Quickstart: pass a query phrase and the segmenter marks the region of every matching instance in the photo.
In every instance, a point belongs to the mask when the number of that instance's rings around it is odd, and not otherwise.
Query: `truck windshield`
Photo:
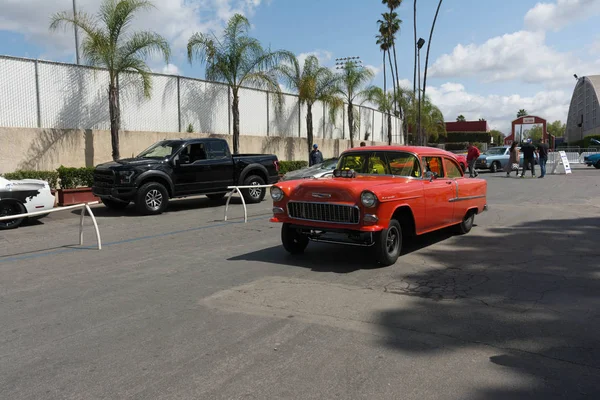
[[[137,157],[140,158],[158,158],[163,159],[172,156],[181,146],[184,142],[180,141],[169,140],[165,141],[158,142],[148,148],[140,153]]]
[[[353,170],[360,175],[390,175],[402,177],[421,177],[421,170],[419,160],[412,154],[404,152],[394,152],[373,151],[369,152],[352,152],[342,155],[338,163],[338,169],[345,170]]]

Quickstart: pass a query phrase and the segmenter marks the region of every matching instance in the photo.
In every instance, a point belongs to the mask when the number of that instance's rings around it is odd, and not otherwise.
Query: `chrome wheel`
[[[262,188],[250,188],[249,191],[249,195],[254,198],[258,198],[261,196],[262,192]],[[258,186],[259,184],[260,183],[255,181],[250,184],[253,186]]]
[[[386,240],[386,249],[388,253],[388,254],[392,254],[397,251],[397,250],[399,243],[399,239],[400,237],[398,229],[394,226],[393,226],[388,229]]]
[[[148,208],[154,211],[158,210],[161,206],[163,201],[163,197],[162,193],[158,190],[157,189],[153,189],[149,191],[148,191],[145,197],[145,202]]]

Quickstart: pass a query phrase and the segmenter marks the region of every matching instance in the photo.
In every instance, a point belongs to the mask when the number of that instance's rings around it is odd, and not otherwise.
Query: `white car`
[[[10,181],[0,176],[0,217],[49,210],[55,207],[55,198],[52,194],[48,182],[41,180],[29,179]],[[15,228],[19,226],[27,218],[17,218],[19,219],[5,220],[0,221],[0,230]],[[44,214],[30,217],[32,219],[39,219],[44,217],[48,214]]]
[[[324,177],[333,176],[333,170],[337,167],[338,158],[333,158],[322,161],[324,162],[315,165],[298,170],[292,171],[284,175],[281,181],[283,181],[312,178],[320,178]]]

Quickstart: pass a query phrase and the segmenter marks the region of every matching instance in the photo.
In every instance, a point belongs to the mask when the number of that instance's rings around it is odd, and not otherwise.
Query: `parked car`
[[[466,155],[462,154],[455,154],[455,156],[457,159],[461,168],[463,171],[463,173],[466,172],[467,168],[467,160]]]
[[[214,138],[165,140],[156,143],[142,152],[137,157],[100,164],[95,168],[92,192],[101,199],[105,206],[114,209],[123,209],[133,202],[140,213],[148,215],[161,213],[167,209],[169,199],[197,195],[205,195],[211,199],[221,199],[226,195],[228,186],[247,186],[277,183],[279,166],[277,156],[265,154],[247,154],[231,155],[228,144],[225,140]],[[243,189],[242,193],[247,203],[257,203],[263,200],[266,192],[264,188]]]
[[[501,170],[508,164],[510,157],[510,146],[499,146],[490,148],[479,156],[475,164],[475,169],[489,169],[493,173]],[[524,161],[523,153],[520,153],[520,159],[519,163],[520,167],[523,167]],[[539,164],[537,158],[534,161],[535,165]],[[518,147],[519,151],[520,147]]]
[[[281,236],[283,247],[292,254],[304,252],[310,240],[372,248],[375,261],[383,265],[393,265],[400,255],[404,238],[452,226],[460,233],[466,233],[471,230],[476,215],[486,210],[487,182],[479,178],[466,179],[453,153],[429,147],[381,146],[365,148],[352,148],[342,153],[332,178],[327,179],[282,181],[272,186],[273,213],[272,222],[282,223]]]
[[[321,163],[312,166],[297,170],[286,173],[282,179],[282,181],[310,178],[319,178],[328,176],[332,176],[334,170],[338,162],[338,158],[330,158]]]
[[[56,202],[48,182],[42,180],[28,179],[10,181],[0,176],[0,217],[29,213],[53,209]],[[38,216],[13,219],[0,221],[0,230],[15,228],[19,226],[28,218],[33,220],[44,218],[48,214],[43,214]]]
[[[584,156],[584,163],[588,166],[593,166],[597,169],[600,169],[600,153],[596,154],[594,154],[586,156]]]

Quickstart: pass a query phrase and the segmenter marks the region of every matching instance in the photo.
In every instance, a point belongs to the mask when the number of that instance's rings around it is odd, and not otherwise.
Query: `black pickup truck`
[[[94,171],[93,193],[100,198],[105,206],[114,209],[123,209],[133,202],[140,213],[148,215],[161,213],[167,208],[169,199],[197,195],[204,195],[214,200],[223,198],[227,192],[227,186],[245,186],[271,184],[278,181],[279,163],[276,155],[248,154],[231,155],[228,144],[225,140],[216,138],[164,140],[154,144],[134,158],[118,160],[98,165]],[[246,203],[257,203],[263,200],[266,192],[265,188],[241,190]]]

